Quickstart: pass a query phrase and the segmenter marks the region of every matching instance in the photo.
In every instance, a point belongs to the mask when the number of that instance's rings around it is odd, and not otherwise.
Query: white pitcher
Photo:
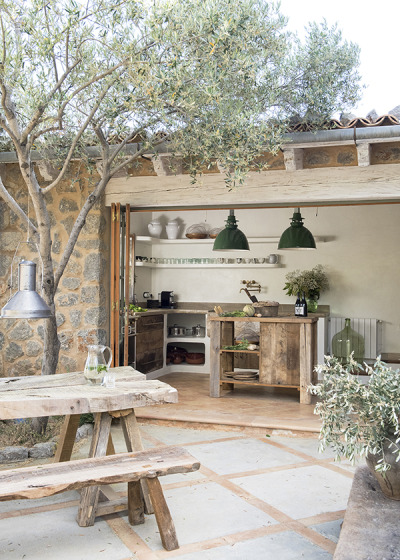
[[[169,221],[166,227],[166,230],[168,239],[177,239],[179,230],[179,225],[177,221],[175,220],[171,220],[173,221]]]
[[[161,234],[162,230],[162,226],[159,220],[153,220],[148,224],[148,228],[149,232],[152,237],[159,238]]]

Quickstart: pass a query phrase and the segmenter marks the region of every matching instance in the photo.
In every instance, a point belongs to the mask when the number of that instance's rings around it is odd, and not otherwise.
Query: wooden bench
[[[162,447],[134,453],[122,453],[113,455],[28,467],[12,469],[0,472],[0,501],[23,499],[41,498],[71,490],[83,489],[77,516],[77,521],[80,526],[94,525],[97,506],[90,505],[91,502],[85,499],[85,494],[91,487],[123,482],[128,482],[128,522],[133,525],[144,523],[144,506],[140,483],[145,478],[163,545],[166,550],[176,550],[179,546],[173,521],[164,497],[158,477],[178,473],[183,473],[198,470],[200,463],[182,448],[174,447]]]

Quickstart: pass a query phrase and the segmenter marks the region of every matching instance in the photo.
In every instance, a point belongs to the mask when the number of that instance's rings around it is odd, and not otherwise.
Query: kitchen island
[[[241,384],[277,387],[296,388],[300,393],[300,404],[311,404],[311,396],[307,391],[307,386],[316,381],[316,376],[314,369],[317,362],[317,326],[318,318],[311,316],[302,318],[293,316],[265,317],[220,317],[216,315],[210,317],[210,397],[219,397],[221,388],[233,389],[235,384]],[[235,343],[235,325],[244,322],[259,322],[260,330],[259,350],[247,350],[224,349],[225,346],[232,347]],[[244,380],[234,379],[235,369],[235,357],[237,353],[247,353],[258,357],[258,380]]]

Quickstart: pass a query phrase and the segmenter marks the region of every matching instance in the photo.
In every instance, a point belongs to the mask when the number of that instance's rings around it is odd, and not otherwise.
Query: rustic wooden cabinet
[[[136,329],[135,342],[136,348],[135,357],[136,369],[143,373],[148,373],[163,367],[164,331],[164,314],[160,314],[144,316],[139,317],[136,322]]]
[[[210,383],[210,397],[220,397],[220,388],[233,388],[235,384],[295,388],[300,391],[300,403],[311,404],[311,396],[307,391],[307,386],[317,380],[314,370],[317,360],[317,318],[313,317],[301,318],[291,317],[262,318],[224,317],[210,317],[211,362]],[[224,350],[223,346],[234,346],[235,324],[243,321],[256,321],[260,323],[260,351]],[[236,354],[249,355],[254,366],[254,359],[258,359],[258,366],[259,376],[257,381],[237,380],[230,377],[237,366],[235,359]]]

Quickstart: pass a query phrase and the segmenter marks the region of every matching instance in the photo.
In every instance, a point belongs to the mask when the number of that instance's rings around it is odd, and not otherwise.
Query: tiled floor
[[[178,389],[179,403],[160,406],[148,407],[137,410],[138,417],[144,420],[163,422],[181,422],[201,425],[209,424],[217,428],[221,427],[240,430],[244,428],[258,430],[260,434],[265,432],[264,427],[273,430],[279,430],[319,434],[320,420],[313,412],[314,405],[299,404],[299,392],[294,389],[284,389],[236,385],[234,391],[222,391],[220,398],[209,398],[209,378],[208,374],[188,373],[172,373],[163,376],[162,380]]]
[[[332,558],[344,513],[353,475],[351,466],[334,463],[330,454],[320,455],[317,450],[318,442],[315,437],[283,437],[279,434],[268,437],[230,431],[169,426],[146,423],[141,428],[145,446],[180,444],[201,461],[200,471],[183,475],[175,475],[161,479],[167,501],[174,520],[180,545],[180,550],[167,552],[162,547],[154,517],[147,515],[145,525],[130,527],[126,515],[112,515],[97,519],[93,528],[79,528],[75,521],[78,495],[75,491],[43,500],[0,503],[0,558],[6,560],[126,560],[130,559],[145,560],[178,559],[183,560],[327,560]],[[124,451],[119,425],[112,427],[116,451]],[[88,452],[86,443],[76,451],[76,456],[83,456]],[[116,485],[115,490],[124,494],[124,485]]]

